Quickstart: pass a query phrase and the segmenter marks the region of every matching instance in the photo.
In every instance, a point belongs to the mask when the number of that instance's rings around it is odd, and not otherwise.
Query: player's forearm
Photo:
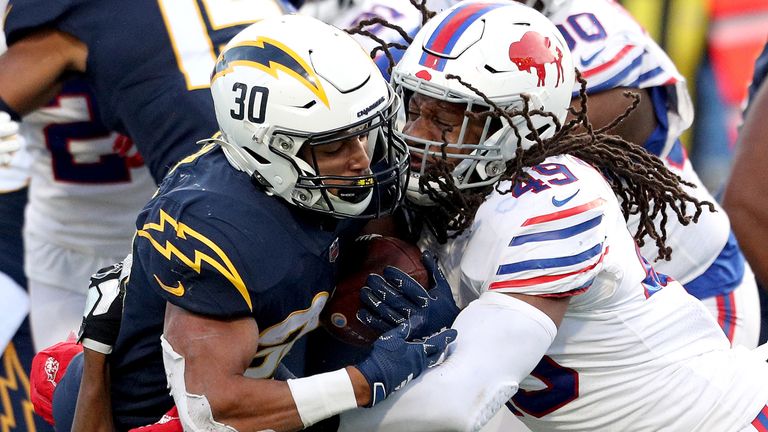
[[[763,203],[752,199],[746,200],[740,204],[731,199],[725,203],[734,233],[745,256],[757,278],[764,286],[768,286],[768,208],[763,208]]]
[[[426,371],[405,388],[393,394],[386,400],[370,409],[342,413],[339,431],[399,432],[406,430],[417,430],[425,432],[439,432],[479,430],[517,390],[518,383],[529,374],[540,360],[553,340],[558,329],[548,315],[528,304],[498,293],[485,293],[460,313],[452,326],[459,331],[460,338],[451,356],[439,367]]]
[[[750,110],[740,134],[736,155],[730,177],[724,193],[723,206],[730,217],[732,228],[748,261],[752,267],[756,275],[764,284],[768,284],[768,203],[763,198],[768,184],[765,180],[764,170],[768,163],[768,134],[764,119],[768,116],[768,85],[763,84],[750,105]]]
[[[109,378],[109,368],[106,355],[85,348],[83,355],[83,373],[72,427],[72,431],[93,432],[111,432],[115,431],[112,417]]]
[[[306,426],[297,406],[302,404],[301,396],[293,393],[289,385],[283,381],[260,379],[253,379],[242,376],[234,376],[206,395],[211,405],[213,416],[216,421],[232,427],[241,432],[268,430],[283,431],[293,431],[302,429]],[[363,406],[369,403],[371,391],[366,379],[353,367],[348,367],[341,373],[347,373],[357,406]],[[323,389],[318,385],[315,398],[323,398],[323,393],[334,392],[325,385]],[[338,414],[330,407],[327,417]],[[314,380],[313,376],[303,380]],[[307,409],[306,405],[302,408]]]
[[[69,71],[84,72],[87,56],[87,46],[72,36],[56,30],[46,29],[30,35],[14,43],[0,58],[0,96],[18,115],[23,115],[47,103],[58,92],[62,76]]]

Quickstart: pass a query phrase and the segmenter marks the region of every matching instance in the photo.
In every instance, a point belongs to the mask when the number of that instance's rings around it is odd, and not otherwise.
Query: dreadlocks
[[[714,213],[716,207],[709,201],[700,201],[686,192],[682,186],[696,187],[669,170],[662,161],[641,147],[606,132],[625,120],[639,102],[639,96],[629,92],[624,94],[634,100],[626,111],[605,127],[595,131],[587,117],[586,82],[577,71],[577,78],[581,85],[579,109],[570,109],[574,118],[562,126],[552,113],[529,109],[529,101],[525,96],[522,109],[504,110],[476,88],[455,75],[447,75],[446,78],[456,80],[483,99],[492,110],[480,113],[467,111],[466,115],[472,118],[503,118],[512,127],[519,140],[520,135],[512,120],[515,116],[522,116],[536,144],[525,150],[518,146],[515,157],[506,163],[506,169],[492,187],[502,194],[510,193],[514,185],[531,180],[525,169],[538,165],[551,156],[567,154],[577,157],[602,172],[619,198],[625,219],[638,213],[640,222],[634,237],[639,246],[643,246],[647,235],[654,241],[659,251],[659,259],[670,260],[672,251],[666,244],[667,209],[671,209],[683,226],[697,221],[705,206]],[[470,226],[477,210],[491,190],[487,188],[459,189],[452,180],[451,168],[442,155],[442,159],[428,167],[419,181],[420,187],[440,208],[432,211],[432,228],[446,233],[449,238],[457,236]],[[558,130],[553,137],[543,140],[538,136],[531,119],[537,115],[552,117]],[[692,203],[695,210],[692,215],[687,214],[687,203]],[[658,228],[654,222],[658,215],[661,219]]]
[[[446,75],[446,78],[456,80],[484,100],[491,110],[483,112],[465,112],[471,118],[484,118],[504,119],[511,127],[518,140],[522,138],[512,119],[518,115],[523,118],[535,144],[527,150],[518,147],[514,158],[506,163],[505,169],[493,186],[460,190],[454,182],[451,164],[447,162],[445,137],[450,128],[443,130],[442,158],[432,161],[419,179],[419,187],[436,205],[417,209],[426,219],[429,226],[440,242],[459,235],[471,226],[476,212],[493,188],[501,194],[509,194],[515,185],[532,180],[526,169],[538,165],[551,156],[567,154],[577,157],[602,172],[618,197],[625,219],[634,214],[639,215],[639,225],[633,237],[639,246],[644,246],[646,236],[653,240],[659,251],[659,259],[670,260],[672,251],[666,244],[668,212],[670,208],[682,225],[697,221],[705,206],[712,212],[717,211],[710,201],[700,201],[686,192],[682,186],[696,187],[669,170],[662,161],[640,146],[607,133],[625,120],[640,102],[636,93],[624,92],[633,101],[625,111],[605,127],[595,130],[588,119],[586,83],[577,69],[576,76],[581,85],[579,109],[569,108],[573,118],[562,125],[554,114],[530,108],[528,98],[523,94],[523,109],[504,110],[471,84],[454,75]],[[349,33],[368,36],[379,44],[371,53],[372,58],[381,50],[389,61],[388,73],[392,72],[395,62],[391,49],[406,49],[407,45],[386,42],[365,28],[377,24],[395,30],[409,45],[413,39],[401,28],[376,17],[358,23]],[[541,139],[532,121],[532,116],[545,116],[550,117],[558,130],[550,139]],[[422,14],[422,25],[436,14],[426,8],[426,0],[409,0]],[[688,214],[688,203],[694,206],[693,215]],[[655,217],[661,217],[657,228]]]

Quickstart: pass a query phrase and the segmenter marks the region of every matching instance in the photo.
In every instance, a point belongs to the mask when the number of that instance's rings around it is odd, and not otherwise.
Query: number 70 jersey
[[[46,0],[12,0],[7,14],[5,28],[7,43],[11,46],[31,31],[45,27],[54,28],[72,35],[87,45],[88,55],[86,75],[99,102],[101,119],[109,129],[127,135],[135,142],[156,182],[160,181],[168,169],[185,156],[197,150],[195,143],[214,134],[218,130],[209,89],[210,75],[221,47],[250,23],[287,12],[292,8],[280,0],[254,0],[245,2],[234,0],[70,0],[53,2]]]

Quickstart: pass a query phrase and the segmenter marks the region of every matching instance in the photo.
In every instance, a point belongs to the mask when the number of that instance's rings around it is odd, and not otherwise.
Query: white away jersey
[[[419,10],[412,5],[409,0],[365,0],[357,1],[343,11],[338,11],[337,0],[324,1],[307,3],[301,11],[315,16],[341,29],[352,28],[362,21],[377,17],[381,18],[388,23],[398,26],[412,37],[421,26],[422,16]],[[366,26],[365,30],[369,31],[376,37],[388,43],[407,45],[406,40],[399,32],[376,23],[376,25]],[[388,69],[391,63],[383,51],[377,51],[374,60],[386,78],[389,78]],[[370,37],[358,34],[352,35],[364,48],[368,52],[370,52],[380,44]],[[454,2],[451,0],[427,0],[426,7],[434,11],[438,11],[450,6]],[[403,50],[390,49],[394,62],[401,58]]]
[[[123,256],[129,251],[136,216],[155,190],[154,182],[135,151],[96,121],[94,101],[85,82],[70,81],[52,103],[23,118],[21,130],[33,159],[31,174],[29,202],[26,212],[25,232],[46,242],[92,255]]]
[[[588,93],[595,93],[621,87],[644,89],[667,86],[667,97],[669,129],[667,138],[662,147],[653,150],[659,157],[666,158],[680,134],[689,127],[693,119],[693,109],[683,78],[667,55],[625,9],[612,0],[573,0],[549,17],[557,26],[566,40],[573,55],[574,65],[588,82]],[[578,84],[574,91],[574,96],[578,95]]]
[[[523,380],[509,407],[534,431],[733,431],[749,424],[768,400],[768,366],[745,350],[729,350],[729,342],[703,305],[685,292],[677,282],[655,272],[639,255],[612,190],[596,170],[572,156],[556,156],[529,170],[532,180],[506,195],[493,192],[479,210],[470,231],[440,247],[428,236],[420,246],[438,251],[440,261],[462,307],[487,290],[551,297],[572,296],[554,342],[533,372]]]
[[[626,11],[613,0],[572,0],[550,17],[565,37],[572,51],[575,65],[587,80],[589,94],[622,87],[648,89],[653,92],[654,106],[662,126],[656,132],[660,135],[652,137],[645,145],[647,149],[658,156],[678,175],[697,186],[685,190],[698,199],[713,202],[718,213],[704,211],[696,225],[684,226],[679,223],[675,214],[669,210],[667,223],[668,245],[673,248],[672,261],[656,261],[658,255],[655,243],[648,238],[641,252],[661,272],[673,276],[698,298],[705,298],[730,292],[740,283],[743,273],[744,261],[730,233],[730,224],[727,216],[701,182],[687,158],[678,136],[692,124],[693,112],[685,81],[667,55]],[[628,224],[633,233],[639,223],[637,216],[631,216]]]

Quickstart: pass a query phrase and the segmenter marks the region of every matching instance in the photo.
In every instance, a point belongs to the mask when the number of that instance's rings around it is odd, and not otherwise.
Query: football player
[[[136,216],[156,188],[151,176],[130,140],[121,135],[111,132],[100,122],[98,104],[88,84],[84,80],[74,79],[64,83],[61,91],[45,106],[24,117],[19,129],[31,158],[29,200],[26,210],[24,237],[26,272],[30,297],[30,318],[35,346],[39,350],[63,340],[79,326],[86,297],[83,283],[95,270],[121,260],[130,249]]]
[[[285,381],[269,380],[297,339],[318,326],[319,314],[334,284],[336,260],[340,249],[362,220],[390,213],[404,196],[409,156],[404,143],[392,135],[392,124],[400,102],[368,56],[346,33],[308,17],[288,15],[254,23],[229,42],[216,63],[210,80],[216,116],[222,134],[206,141],[198,152],[182,160],[167,176],[157,193],[139,215],[131,260],[100,275],[117,274],[125,281],[123,320],[114,347],[90,346],[111,353],[109,385],[115,424],[118,431],[154,422],[175,404],[185,431],[296,430],[353,407],[375,405],[427,368],[440,363],[456,331],[446,330],[433,334],[429,322],[413,319],[388,332],[375,342],[369,356],[358,364],[324,374]],[[75,430],[91,430],[91,406],[105,400],[77,400],[80,375],[92,376],[88,362],[76,356],[55,391],[53,409],[57,428],[69,430],[76,399],[79,413]],[[410,334],[431,335],[414,341]],[[93,387],[84,380],[85,392]]]
[[[612,136],[589,133],[575,134],[573,122],[563,126],[571,100],[573,61],[565,38],[546,17],[523,5],[503,0],[461,3],[432,18],[420,31],[393,72],[393,84],[404,99],[405,124],[401,132],[412,148],[412,170],[419,186],[408,190],[431,229],[422,229],[421,247],[436,248],[463,309],[452,326],[462,334],[451,357],[439,370],[429,371],[379,407],[342,413],[342,430],[418,431],[477,431],[493,414],[507,406],[533,430],[617,430],[734,431],[764,429],[768,398],[768,364],[743,346],[732,346],[710,313],[677,282],[657,272],[639,253],[625,222],[625,215],[637,210],[644,226],[653,227],[653,216],[666,205],[681,213],[684,204],[703,211],[703,203],[687,194],[671,171],[641,148]],[[387,311],[408,298],[391,294],[399,289],[384,277],[374,277],[364,298],[375,313],[363,318],[375,325],[392,324]],[[587,127],[583,110],[576,118]]]
[[[679,137],[692,124],[693,112],[685,81],[667,55],[625,9],[613,0],[536,0],[562,33],[572,51],[575,65],[587,81],[587,93],[594,109],[587,114],[595,129],[606,126],[627,107],[629,102],[623,93],[630,90],[640,95],[640,103],[627,120],[610,131],[632,142],[641,144],[650,152],[662,159],[669,169],[697,187],[686,187],[686,191],[700,200],[712,202],[718,212],[703,212],[696,224],[682,225],[672,213],[667,212],[666,242],[673,252],[669,260],[659,256],[654,241],[646,241],[640,250],[659,272],[673,276],[682,283],[689,293],[703,302],[713,315],[731,342],[753,348],[757,345],[760,331],[760,313],[756,282],[750,266],[746,262],[730,226],[729,217],[703,185],[688,159]],[[630,214],[628,225],[633,232],[638,228],[639,218]],[[573,107],[580,104],[575,90]]]
[[[749,90],[749,103],[745,112],[744,124],[739,136],[737,150],[731,175],[726,185],[723,204],[731,217],[734,229],[744,250],[758,277],[764,287],[768,285],[768,257],[764,249],[765,241],[768,237],[766,218],[768,211],[763,200],[764,190],[761,171],[765,165],[764,160],[767,134],[763,123],[768,106],[768,87],[765,83],[768,72],[768,43],[756,62],[753,80]]]
[[[0,57],[0,110],[16,118],[25,115],[21,128],[34,158],[24,236],[31,305],[31,322],[38,350],[64,339],[81,321],[85,295],[83,283],[94,270],[115,262],[129,251],[136,216],[172,163],[196,151],[195,141],[211,136],[217,129],[207,81],[220,47],[249,23],[290,10],[291,6],[280,0],[254,0],[247,3],[216,0],[200,4],[192,2],[179,6],[165,2],[145,1],[112,3],[89,1],[72,2],[54,7],[43,1],[13,1],[2,11],[10,50]],[[138,146],[147,160],[146,168],[135,150]],[[132,142],[110,131],[119,131],[133,138]],[[32,108],[43,107],[29,116]]]
[[[674,276],[690,293],[704,302],[732,343],[754,348],[757,344],[760,331],[760,312],[755,279],[731,231],[728,216],[703,185],[688,159],[679,137],[692,123],[693,111],[685,81],[669,58],[647,33],[616,1],[609,0],[518,0],[546,14],[557,26],[577,60],[574,64],[587,81],[587,92],[594,108],[587,115],[596,129],[606,126],[632,103],[623,93],[629,89],[640,96],[640,102],[627,120],[609,130],[630,142],[641,144],[649,151],[664,160],[667,167],[696,187],[687,187],[686,191],[701,200],[712,202],[718,212],[703,212],[697,224],[685,225],[677,222],[677,216],[669,212],[657,218],[667,218],[666,242],[674,252],[668,258],[665,253],[660,254],[655,241],[644,241],[640,250],[660,272]],[[407,2],[382,2],[378,0],[367,0],[358,2],[344,2],[345,11],[336,15],[333,22],[341,27],[351,27],[363,20],[378,16],[412,34],[418,26],[422,14]],[[381,25],[365,27],[376,37],[389,43],[408,44],[399,33]],[[426,5],[438,11],[447,3],[456,4],[462,0],[433,0]],[[384,72],[389,67],[389,60],[380,50],[375,59]],[[629,216],[628,224],[633,233],[639,229],[639,218],[634,214]],[[379,45],[372,37],[361,36],[369,50]],[[573,94],[573,107],[579,109],[578,85]],[[391,49],[392,60],[399,60],[403,50]]]

